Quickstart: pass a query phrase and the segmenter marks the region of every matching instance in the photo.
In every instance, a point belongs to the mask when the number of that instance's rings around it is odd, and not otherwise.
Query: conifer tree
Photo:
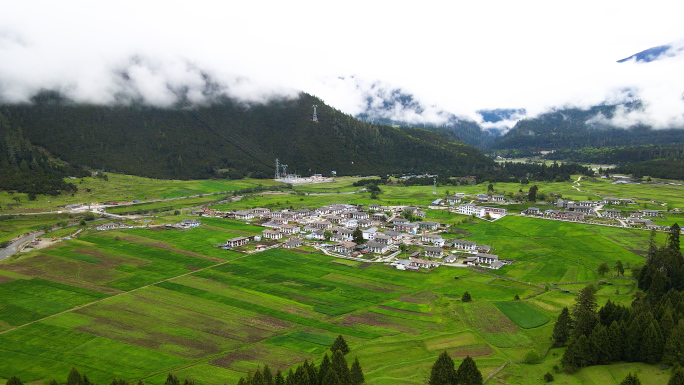
[[[333,355],[331,362],[331,369],[335,371],[339,380],[342,385],[350,385],[352,381],[351,374],[349,369],[348,364],[341,350],[336,350]]]
[[[365,381],[364,375],[357,357],[355,357],[355,359],[350,369],[352,381],[352,385],[359,385],[364,383]]]
[[[356,227],[352,234],[353,240],[355,243],[360,244],[364,243],[363,233],[360,227]]]
[[[598,320],[596,311],[597,305],[593,290],[590,286],[588,286],[581,290],[576,299],[576,303],[573,309],[572,320],[573,318],[573,336],[577,339],[580,335],[589,336]]]
[[[329,370],[326,374],[322,381],[321,385],[342,385],[339,378],[334,370]]]
[[[680,253],[680,242],[679,238],[681,229],[679,225],[676,223],[671,226],[669,235],[668,236],[668,248],[676,253]]]
[[[251,385],[265,385],[262,373],[257,369],[254,374],[252,378]]]
[[[337,350],[341,350],[344,355],[348,354],[350,350],[346,342],[342,336],[340,334],[331,346],[330,349],[333,353]]]
[[[606,262],[602,262],[599,266],[597,272],[603,277],[609,270],[610,272],[610,268]]]
[[[446,351],[443,351],[433,365],[431,369],[430,377],[429,381],[429,385],[450,385],[455,383],[456,378],[456,374],[454,368],[454,362],[453,360]]]
[[[555,346],[565,346],[569,338],[572,326],[572,320],[568,308],[564,307],[554,327],[552,338]]]
[[[57,381],[54,379],[53,379],[47,384],[50,385],[59,385]]]
[[[93,385],[88,378],[86,374],[83,374],[83,385]]]
[[[636,373],[632,375],[631,372],[630,372],[620,384],[621,385],[641,385],[641,381],[639,380],[637,375]]]
[[[590,360],[592,363],[603,364],[608,363],[611,356],[612,349],[610,337],[607,328],[598,322],[591,334],[590,342],[591,346],[591,355]]]
[[[180,385],[180,383],[177,377],[174,375],[170,373],[169,374],[165,382],[165,385]]]
[[[684,385],[684,369],[678,368],[680,369],[675,370],[670,379],[667,385]]]
[[[588,340],[585,335],[581,335],[579,338],[573,339],[569,342],[568,346],[561,360],[561,363],[565,371],[572,374],[582,367],[587,366],[588,362],[588,358],[590,355],[590,348]]]
[[[273,382],[273,376],[268,365],[265,365],[263,371],[263,380],[265,385],[274,385]]]
[[[75,367],[72,367],[68,375],[67,380],[67,385],[83,385],[83,381],[82,377]]]
[[[245,379],[242,377],[241,377],[238,382],[237,385],[247,385]]]
[[[455,374],[456,382],[458,384],[479,385],[483,385],[483,379],[481,373],[477,367],[475,362],[470,356],[466,356],[466,357],[460,365]]]
[[[313,361],[311,361],[307,366],[307,362],[305,361],[306,370],[308,374],[309,379],[312,385],[318,385],[318,373],[316,369],[316,367]]]
[[[319,364],[318,377],[318,384],[322,384],[325,377],[330,369],[331,364],[327,353],[325,353],[324,357],[320,365]]]
[[[289,369],[285,382],[286,385],[298,385],[296,382],[294,373],[293,373],[292,369]]]
[[[12,376],[7,380],[6,385],[23,385],[23,384],[19,378],[15,376]]]
[[[275,376],[274,381],[274,385],[285,385],[285,380],[280,369],[278,369]]]
[[[670,364],[677,364],[684,367],[684,318],[674,327],[665,345],[663,359],[664,362]]]
[[[195,384],[194,380],[186,378],[185,378],[183,382],[183,385],[195,385]],[[124,384],[118,384],[121,385],[126,385]],[[125,380],[120,380],[123,381]]]
[[[608,332],[610,343],[611,348],[609,357],[607,362],[613,362],[622,360],[624,355],[625,337],[624,339],[623,329],[617,321],[613,321],[609,327]]]
[[[649,325],[644,334],[643,338],[644,346],[643,344],[644,359],[647,363],[652,364],[659,362],[662,358],[664,346],[664,339],[658,326],[656,326],[656,322],[652,321]]]
[[[621,261],[617,259],[615,267],[617,275],[623,275],[624,277],[624,267]]]
[[[471,302],[472,300],[472,298],[468,291],[466,291],[461,298],[462,302]]]

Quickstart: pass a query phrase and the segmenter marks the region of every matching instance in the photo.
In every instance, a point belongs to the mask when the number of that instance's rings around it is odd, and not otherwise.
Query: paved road
[[[19,247],[25,243],[32,241],[36,238],[44,234],[44,231],[39,231],[32,234],[25,235],[13,242],[7,247],[0,250],[0,261],[8,258],[14,254],[19,251]]]

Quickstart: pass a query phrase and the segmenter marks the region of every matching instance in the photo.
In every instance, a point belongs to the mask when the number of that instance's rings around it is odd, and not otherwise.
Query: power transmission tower
[[[276,166],[275,171],[275,179],[280,179],[280,167],[279,160],[277,157],[275,161]]]
[[[436,195],[437,194],[436,187],[436,177],[433,177],[433,195]]]
[[[312,121],[316,122],[318,121],[317,117],[317,113],[316,108],[317,110],[317,105],[312,105],[313,109],[313,116]]]

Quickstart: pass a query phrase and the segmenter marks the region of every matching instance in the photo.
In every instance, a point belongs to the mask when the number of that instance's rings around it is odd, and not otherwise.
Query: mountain
[[[684,52],[684,44],[680,42],[676,44],[668,44],[650,48],[635,54],[623,59],[616,61],[619,63],[627,62],[633,59],[637,62],[644,62],[646,63],[662,59],[667,57],[671,57],[676,56]]]
[[[395,126],[408,127],[421,127],[441,134],[447,138],[482,148],[487,147],[496,137],[498,130],[489,131],[484,129],[476,122],[458,117],[454,114],[443,110],[435,106],[426,105],[417,100],[412,94],[404,90],[387,86],[379,82],[376,82],[367,87],[363,111],[354,116],[363,121]]]
[[[605,105],[595,106],[587,110],[575,109],[560,109],[543,114],[536,117],[521,120],[508,132],[493,143],[491,148],[498,149],[522,149],[534,151],[561,149],[577,149],[585,147],[598,147],[679,143],[684,142],[684,129],[676,128],[655,130],[647,126],[639,125],[628,128],[620,128],[612,126],[607,122],[615,115],[618,106],[625,111],[642,108],[639,102],[632,102],[619,105]]]
[[[398,128],[362,122],[326,105],[319,99],[304,93],[293,99],[274,100],[268,103],[250,105],[225,98],[206,106],[180,106],[173,108],[159,108],[140,105],[118,106],[78,105],[48,93],[35,98],[31,105],[1,105],[0,111],[12,126],[21,130],[27,140],[65,162],[84,165],[94,168],[150,177],[183,179],[221,177],[236,178],[246,176],[265,178],[273,177],[275,158],[289,165],[288,170],[302,174],[319,173],[329,175],[331,171],[337,171],[338,175],[401,173],[437,173],[445,175],[471,175],[493,169],[495,164],[474,147],[446,140],[438,134],[420,129],[402,127]],[[312,122],[312,104],[318,104],[318,122]]]

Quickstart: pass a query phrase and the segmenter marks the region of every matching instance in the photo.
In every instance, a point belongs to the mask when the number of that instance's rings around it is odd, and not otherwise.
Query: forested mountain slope
[[[20,127],[26,139],[64,161],[117,172],[161,178],[255,177],[269,177],[273,176],[275,157],[289,165],[288,170],[302,174],[336,172],[342,175],[405,172],[428,172],[446,175],[462,175],[486,172],[494,168],[494,163],[473,147],[451,142],[436,134],[423,130],[367,124],[328,106],[315,97],[302,93],[297,99],[273,100],[266,104],[246,105],[227,99],[208,106],[181,107],[166,109],[139,105],[127,106],[74,105],[53,94],[42,94],[30,105],[7,105],[0,107],[0,111],[14,127]],[[318,122],[312,122],[312,104],[318,104]]]

